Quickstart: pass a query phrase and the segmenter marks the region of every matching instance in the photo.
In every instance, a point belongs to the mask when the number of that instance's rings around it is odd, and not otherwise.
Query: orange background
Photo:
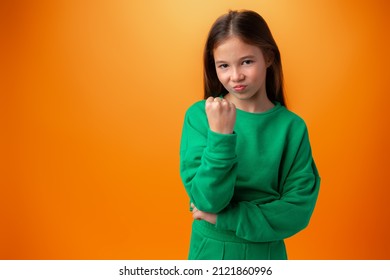
[[[0,129],[0,259],[186,259],[191,223],[187,197],[179,177],[179,143],[184,112],[190,104],[202,98],[202,49],[208,31],[215,18],[231,9],[253,9],[262,14],[268,23],[281,50],[286,80],[287,100],[290,109],[303,117],[308,124],[313,151],[322,179],[320,197],[309,227],[286,241],[290,259],[390,259],[389,164],[389,89],[389,4],[384,1],[312,1],[308,0],[250,1],[185,1],[175,0],[153,1],[2,1],[0,12],[1,32]]]

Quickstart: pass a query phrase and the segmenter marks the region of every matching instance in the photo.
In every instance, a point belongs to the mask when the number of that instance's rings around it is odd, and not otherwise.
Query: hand
[[[218,133],[225,134],[232,134],[233,132],[236,119],[236,108],[234,104],[225,99],[219,97],[213,98],[215,97],[209,97],[206,101],[205,108],[208,121],[211,130]]]
[[[193,218],[193,219],[200,220],[204,220],[212,224],[216,224],[217,215],[215,214],[204,212],[199,210],[191,203]]]

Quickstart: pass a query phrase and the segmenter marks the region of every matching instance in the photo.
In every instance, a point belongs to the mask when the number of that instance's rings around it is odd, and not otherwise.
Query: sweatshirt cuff
[[[217,214],[216,227],[217,229],[224,230],[236,231],[236,223],[238,216],[238,208],[236,207],[234,208],[229,206],[228,208],[221,212]]]
[[[233,134],[222,134],[214,132],[210,130],[208,132],[207,149],[208,153],[217,156],[218,154],[218,158],[234,158],[236,155],[236,148],[237,136],[233,131]]]

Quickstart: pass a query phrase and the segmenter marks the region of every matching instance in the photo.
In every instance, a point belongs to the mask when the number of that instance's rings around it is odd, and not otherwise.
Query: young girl
[[[180,153],[180,175],[190,199],[193,218],[193,223],[189,254],[189,259],[287,259],[284,240],[305,228],[308,224],[315,205],[319,189],[320,179],[312,155],[306,126],[303,120],[285,108],[282,67],[279,50],[266,23],[262,17],[253,11],[231,11],[217,19],[209,33],[204,52],[204,78],[205,100],[200,101],[191,106],[186,113],[182,134]]]

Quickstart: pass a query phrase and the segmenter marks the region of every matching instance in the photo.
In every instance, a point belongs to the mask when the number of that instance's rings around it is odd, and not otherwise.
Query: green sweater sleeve
[[[237,136],[234,134],[221,134],[212,132],[209,128],[206,116],[203,107],[197,106],[189,109],[186,114],[182,132],[180,151],[180,173],[182,180],[190,199],[199,210],[212,213],[217,213],[224,209],[229,203],[233,195],[236,178],[236,168],[237,158],[235,150]]]
[[[288,143],[284,163],[280,171],[282,175],[280,179],[280,197],[272,201],[266,203],[255,201],[241,201],[231,205],[220,213],[218,214],[216,228],[234,231],[238,237],[255,242],[267,242],[284,239],[293,235],[303,229],[308,225],[311,216],[317,199],[320,182],[318,172],[312,157],[306,126],[299,131],[294,131],[292,138]]]

